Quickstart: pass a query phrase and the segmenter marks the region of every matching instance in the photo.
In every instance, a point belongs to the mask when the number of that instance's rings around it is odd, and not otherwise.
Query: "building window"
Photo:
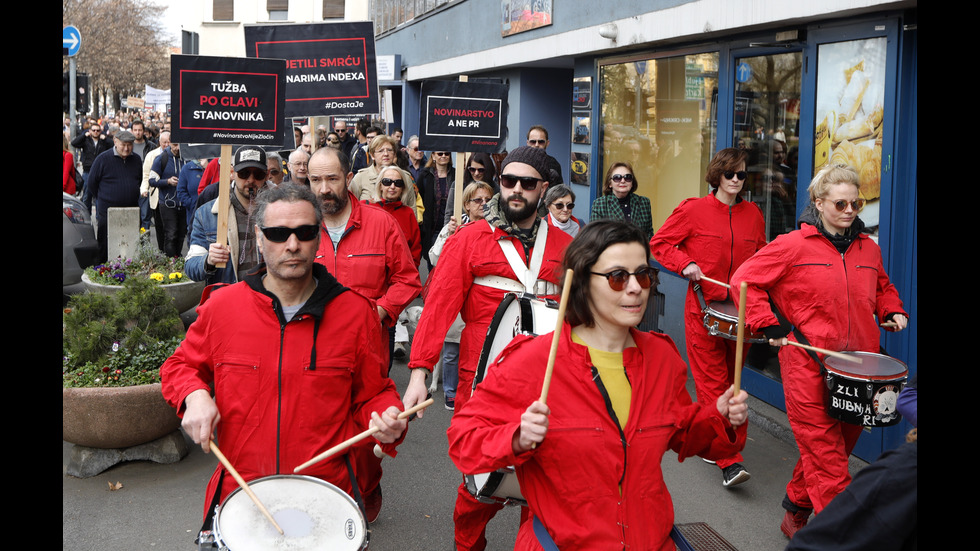
[[[607,170],[614,162],[627,161],[631,163],[638,183],[636,193],[649,198],[651,202],[654,229],[658,228],[684,198],[704,196],[708,191],[704,178],[707,164],[716,147],[716,105],[718,85],[718,52],[697,54],[653,59],[643,58],[599,66],[601,124],[596,127],[599,133],[601,158],[596,175],[600,185]]]
[[[213,0],[213,13],[212,17],[213,21],[234,21],[234,0]]]
[[[283,21],[288,20],[288,0],[267,0],[267,8],[268,16],[270,21]]]
[[[341,18],[341,19],[345,17],[345,4],[344,0],[323,0],[323,4],[322,8],[323,14],[323,19]]]

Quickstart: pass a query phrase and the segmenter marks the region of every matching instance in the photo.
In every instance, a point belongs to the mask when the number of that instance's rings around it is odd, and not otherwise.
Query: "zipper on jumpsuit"
[[[623,471],[620,477],[619,483],[620,493],[620,509],[619,514],[622,537],[623,549],[626,549],[626,536],[625,532],[628,527],[622,522],[625,518],[622,514],[622,501],[623,499],[622,490],[626,472],[627,448],[628,446],[622,426],[619,422],[611,403],[607,390],[601,380],[600,374],[595,366],[590,364],[590,368],[592,375],[592,379],[604,401],[607,411],[619,432],[623,451]],[[627,380],[629,383],[629,378],[627,373]]]

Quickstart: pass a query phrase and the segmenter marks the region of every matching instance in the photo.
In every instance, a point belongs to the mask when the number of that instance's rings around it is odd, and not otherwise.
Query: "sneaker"
[[[403,359],[406,357],[407,353],[406,347],[404,343],[400,342],[395,343],[393,353],[394,358],[399,359]]]
[[[454,398],[446,398],[445,405],[446,410],[454,411]]]
[[[780,529],[787,537],[791,539],[795,533],[806,525],[810,516],[811,510],[807,509],[802,509],[794,513],[787,510],[780,525]]]
[[[740,463],[735,463],[727,467],[723,468],[723,486],[728,487],[740,484],[748,480],[751,476]]]
[[[376,521],[379,516],[382,505],[382,492],[380,482],[374,491],[364,497],[366,519],[368,523],[372,523]]]

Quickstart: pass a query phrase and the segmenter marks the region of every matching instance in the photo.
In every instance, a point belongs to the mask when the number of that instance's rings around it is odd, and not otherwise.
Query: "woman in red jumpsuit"
[[[726,283],[740,265],[765,245],[765,223],[758,205],[740,198],[746,175],[746,151],[729,147],[718,152],[709,163],[705,179],[713,190],[706,197],[685,199],[674,211],[650,242],[651,251],[655,259],[668,269],[690,280],[685,307],[685,335],[687,355],[695,383],[696,396],[699,401],[710,402],[717,399],[734,381],[736,342],[709,334],[703,323],[702,305],[695,291],[699,285],[705,303],[731,301],[729,289],[702,280],[703,276]],[[746,481],[751,476],[741,463],[741,453],[716,461],[722,472],[724,486],[729,487]]]
[[[687,368],[669,336],[634,329],[643,317],[651,286],[656,285],[656,271],[648,264],[649,252],[646,234],[627,222],[606,219],[586,225],[565,251],[563,267],[575,270],[546,404],[539,401],[553,333],[534,338],[519,335],[499,356],[464,407],[457,409],[448,432],[451,458],[464,473],[484,473],[513,464],[531,513],[519,528],[515,550],[537,550],[550,539],[563,551],[606,549],[674,550],[669,534],[673,523],[672,503],[660,469],[663,454],[674,449],[680,460],[695,455],[714,458],[728,457],[745,445],[746,392],[734,397],[731,387],[714,402],[693,403],[685,387]]]
[[[771,345],[785,345],[788,336],[801,341],[799,334],[813,346],[835,351],[880,352],[878,322],[893,321],[895,331],[904,329],[909,319],[896,290],[885,273],[879,247],[863,230],[865,225],[857,216],[866,201],[860,197],[858,175],[850,166],[834,165],[821,169],[809,186],[811,203],[800,217],[800,229],[780,236],[743,264],[731,278],[733,289],[747,281],[746,325],[765,333]],[[803,348],[785,346],[778,352],[788,418],[801,453],[782,504],[787,511],[779,528],[789,537],[805,525],[812,511],[819,512],[849,484],[848,458],[863,428],[829,417],[825,404],[826,388],[820,366]],[[780,325],[769,304],[770,299],[795,330]]]

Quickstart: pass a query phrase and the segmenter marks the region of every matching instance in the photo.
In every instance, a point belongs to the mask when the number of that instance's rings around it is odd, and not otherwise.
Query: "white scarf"
[[[574,238],[577,234],[580,228],[577,222],[570,216],[567,222],[563,223],[557,220],[552,213],[549,212],[548,216],[549,216],[552,224]]]

